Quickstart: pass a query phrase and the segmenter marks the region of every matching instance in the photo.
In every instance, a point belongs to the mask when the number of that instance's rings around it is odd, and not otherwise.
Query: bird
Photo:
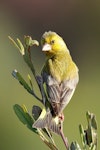
[[[51,31],[48,31],[43,34],[41,39],[42,51],[45,54],[46,58],[44,65],[42,69],[41,74],[43,81],[43,83],[46,87],[46,93],[48,98],[48,102],[49,102],[51,107],[46,108],[46,109],[45,113],[41,113],[40,117],[39,117],[33,125],[33,127],[39,128],[43,128],[47,127],[48,128],[54,132],[59,134],[59,128],[61,128],[61,125],[64,120],[64,116],[63,112],[66,107],[71,99],[73,95],[79,80],[79,70],[77,66],[73,60],[70,54],[70,52],[67,46],[62,37],[55,32]]]

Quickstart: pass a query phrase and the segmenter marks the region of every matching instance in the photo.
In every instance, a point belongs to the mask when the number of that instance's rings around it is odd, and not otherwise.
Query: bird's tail
[[[58,116],[54,117],[52,115],[50,111],[51,110],[45,111],[45,109],[43,109],[39,117],[34,123],[32,126],[34,128],[42,128],[40,129],[46,128],[50,129],[52,131],[57,134],[60,134],[60,131],[62,127],[62,122],[60,121]]]

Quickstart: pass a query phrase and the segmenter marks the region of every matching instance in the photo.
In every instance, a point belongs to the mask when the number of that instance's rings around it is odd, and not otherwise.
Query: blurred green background
[[[13,69],[17,69],[23,76],[27,81],[27,75],[29,72],[31,76],[32,75],[29,69],[23,60],[20,54],[13,45],[9,42],[8,35],[9,35],[15,39],[18,37],[22,40],[24,35],[30,35],[34,39],[40,40],[42,34],[46,31],[51,30],[56,32],[62,36],[67,44],[68,47],[74,60],[79,67],[80,81],[77,87],[77,89],[71,101],[67,107],[64,112],[65,116],[64,129],[65,134],[68,138],[70,142],[76,140],[80,143],[80,137],[78,129],[78,125],[81,123],[86,127],[86,121],[85,114],[87,110],[94,113],[96,115],[98,122],[98,133],[100,133],[100,93],[100,1],[95,0],[82,1],[84,0],[64,0],[60,1],[54,0],[8,0],[9,1],[4,0],[0,2],[0,150],[31,150],[42,149],[40,150],[48,149],[37,136],[25,127],[18,119],[14,113],[13,109],[13,105],[17,103],[26,105],[30,113],[33,105],[39,104],[32,96],[28,94],[20,84],[13,78],[11,74]],[[32,56],[34,64],[38,73],[39,72],[44,62],[45,56],[41,53],[41,48],[34,47],[32,51]],[[55,140],[60,150],[64,150],[65,149],[61,140],[59,136],[54,136]],[[36,87],[37,95],[38,94],[37,87]],[[98,145],[98,150],[100,147]],[[98,137],[100,142],[99,135]]]

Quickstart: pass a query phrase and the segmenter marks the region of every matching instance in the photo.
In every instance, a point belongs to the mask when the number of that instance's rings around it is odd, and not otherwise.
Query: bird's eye
[[[51,42],[49,43],[54,44],[55,42],[55,40],[51,40]]]

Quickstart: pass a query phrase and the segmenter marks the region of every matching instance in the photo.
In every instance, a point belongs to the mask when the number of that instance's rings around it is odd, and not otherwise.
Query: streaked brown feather
[[[51,104],[53,108],[53,112],[55,116],[60,114],[64,109],[69,102],[75,90],[76,86],[78,82],[78,78],[76,75],[76,78],[68,80],[66,80],[62,82],[59,85],[59,81],[57,84],[57,81],[49,75],[47,75],[46,79],[47,79],[46,83],[47,87],[47,94],[48,92],[49,101]],[[45,75],[46,77],[46,74]]]

